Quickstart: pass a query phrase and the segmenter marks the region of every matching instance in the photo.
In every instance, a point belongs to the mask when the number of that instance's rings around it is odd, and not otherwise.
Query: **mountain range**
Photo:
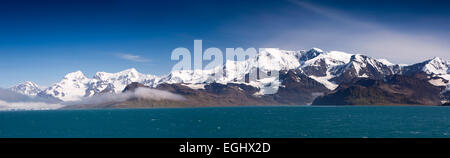
[[[376,59],[368,56],[335,51],[326,52],[318,48],[314,48],[306,51],[290,51],[275,49],[262,49],[257,56],[243,61],[226,61],[224,65],[211,70],[200,71],[196,70],[187,70],[173,71],[166,75],[158,76],[140,73],[134,68],[115,73],[98,72],[91,78],[86,77],[81,71],[69,73],[60,81],[48,87],[43,88],[32,82],[26,82],[13,87],[8,90],[34,97],[50,98],[63,102],[74,102],[95,96],[119,94],[130,91],[130,87],[143,87],[168,91],[186,97],[186,101],[150,101],[137,98],[130,99],[120,103],[108,103],[108,106],[97,106],[101,107],[128,107],[133,106],[144,107],[151,104],[152,107],[169,105],[178,106],[216,106],[239,105],[302,105],[307,104],[330,105],[344,104],[351,105],[357,104],[378,105],[436,105],[449,100],[450,92],[450,62],[437,57],[420,63],[408,65],[400,64],[394,64],[384,59]],[[248,81],[248,75],[257,69],[263,72],[274,71],[279,71],[279,79],[269,78],[252,81]],[[226,76],[217,80],[215,74],[218,70],[223,71]],[[434,95],[421,100],[415,99],[425,93]],[[238,68],[242,73],[235,73]],[[376,98],[384,98],[378,102]]]

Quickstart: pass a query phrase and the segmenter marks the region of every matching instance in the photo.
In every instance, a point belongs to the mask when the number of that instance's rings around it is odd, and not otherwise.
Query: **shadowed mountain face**
[[[288,71],[284,71],[280,72],[280,79],[282,82],[282,86],[279,88],[277,93],[273,95],[274,100],[276,100],[279,104],[284,105],[299,105],[310,104],[317,96],[330,91],[325,86],[304,74],[299,70],[292,70]]]
[[[441,105],[440,94],[441,88],[434,86],[427,82],[419,79],[400,75],[394,75],[381,80],[367,79],[357,79],[351,82],[340,85],[336,90],[329,94],[318,98],[313,103],[313,105]]]

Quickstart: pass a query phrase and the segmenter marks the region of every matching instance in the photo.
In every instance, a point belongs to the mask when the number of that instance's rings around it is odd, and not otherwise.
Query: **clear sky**
[[[326,50],[336,50],[369,55],[378,58],[386,58],[395,63],[414,63],[437,56],[450,60],[450,17],[449,2],[428,0],[419,1],[365,0],[316,0],[312,1],[290,0],[255,0],[251,1],[235,0],[157,0],[153,1],[111,0],[4,0],[0,2],[0,75],[0,87],[8,87],[28,80],[47,86],[58,81],[67,73],[81,70],[90,78],[96,71],[116,72],[133,67],[144,73],[158,75],[167,74],[176,62],[170,61],[170,52],[177,47],[193,48],[193,39],[202,39],[204,48],[213,46],[223,49],[229,47],[271,47],[283,49],[306,49],[317,47]]]

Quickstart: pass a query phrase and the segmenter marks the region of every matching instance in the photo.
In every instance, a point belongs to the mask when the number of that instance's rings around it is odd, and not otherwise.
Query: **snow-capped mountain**
[[[264,87],[269,85],[277,89],[280,83],[274,78],[268,78],[254,82],[246,83],[244,81],[246,75],[258,69],[262,72],[286,70],[295,69],[300,66],[300,58],[305,51],[289,51],[269,48],[267,49],[261,49],[257,56],[243,61],[233,61],[227,60],[223,66],[219,66],[213,69],[201,71],[195,70],[188,70],[174,71],[167,75],[162,77],[159,83],[181,83],[198,84],[211,83],[215,82],[224,84],[229,83],[241,83],[248,84],[261,89]],[[224,77],[216,75],[219,71],[226,75]],[[269,93],[261,91],[263,95]]]
[[[444,86],[448,87],[445,89],[448,90],[450,89],[450,82],[449,65],[448,61],[446,61],[440,58],[437,57],[433,59],[428,61],[421,70],[433,77],[437,77],[439,79],[431,79],[429,82],[437,86]]]
[[[385,76],[396,74],[400,70],[395,70],[393,65],[389,66],[384,63],[389,62],[385,60],[383,61],[382,62],[370,57],[362,55],[356,54],[357,55],[352,55],[350,60],[349,63],[340,66],[335,74],[337,77],[333,79],[332,80],[338,83],[343,83],[341,82],[349,81],[355,78],[364,78],[377,79],[381,79]]]
[[[312,49],[302,54],[301,58],[300,56],[300,61],[307,61],[311,59],[315,58],[320,55],[325,53],[324,52],[324,51],[318,48],[312,48]]]
[[[26,95],[31,96],[35,96],[42,91],[40,87],[36,84],[34,82],[28,81],[23,83],[22,83],[13,87],[9,88],[11,91]]]
[[[426,62],[426,63],[422,69],[422,71],[426,72],[427,74],[444,75],[448,73],[449,73],[449,68],[448,61],[446,61],[438,57],[436,57],[432,59]]]
[[[420,63],[414,64],[409,66],[405,66],[402,73],[408,75],[413,74],[418,72],[422,72],[428,75],[429,75],[429,82],[434,85],[437,86],[447,86],[447,90],[450,85],[450,77],[449,66],[450,66],[449,62],[437,57],[434,58]]]
[[[349,63],[352,55],[347,53],[335,51],[328,52],[324,52],[320,50],[319,54],[313,53],[317,55],[311,59],[307,58],[308,60],[302,62],[300,69],[308,76],[325,85],[328,89],[332,90],[338,87],[338,83],[331,80],[338,76],[337,71],[339,67],[348,63]],[[312,52],[316,52],[318,49],[312,49],[306,53],[307,57]]]
[[[325,52],[317,47],[307,51],[291,51],[275,49],[262,49],[256,57],[242,61],[226,61],[223,67],[218,67],[212,70],[204,71],[189,70],[175,71],[164,77],[159,81],[162,83],[182,83],[199,84],[215,82],[220,83],[242,83],[247,75],[258,68],[262,72],[298,69],[311,78],[319,82],[331,90],[337,88],[339,84],[351,78],[361,77],[378,79],[386,75],[391,75],[400,71],[400,66],[392,64],[388,61],[384,59],[379,61],[376,59],[361,55],[355,55],[337,51]],[[270,79],[247,83],[253,86],[261,89],[269,84],[275,88],[280,84],[278,81]],[[219,71],[223,71],[227,76],[217,79],[213,79],[214,74]],[[264,92],[259,93],[266,94]]]
[[[50,96],[54,97],[63,101],[76,101],[80,100],[84,97],[87,97],[103,93],[118,93],[122,91],[127,85],[133,82],[138,82],[143,83],[147,85],[153,85],[158,79],[158,77],[151,75],[147,75],[139,73],[136,69],[133,68],[116,73],[97,72],[93,78],[88,78],[80,71],[75,72],[67,74],[60,82],[54,84],[41,92],[40,95],[46,96]]]
[[[306,59],[306,61],[301,61],[302,65],[301,64],[300,68],[305,74],[326,86],[328,89],[333,90],[340,84],[355,78],[364,78],[379,79],[387,75],[391,75],[400,72],[400,66],[393,64],[388,61],[384,59],[376,59],[366,56],[357,54],[355,55],[337,51],[325,52],[319,49],[315,48],[303,55],[301,59]]]
[[[39,95],[49,95],[64,101],[75,101],[80,99],[85,96],[87,87],[88,87],[88,84],[91,80],[84,75],[81,71],[77,71],[68,74],[59,82],[42,91]]]
[[[126,86],[134,82],[138,82],[151,87],[154,87],[159,79],[157,76],[143,74],[138,72],[135,68],[130,69],[115,73],[98,72],[93,76],[95,77],[91,80],[89,88],[87,92],[86,96],[91,96],[102,92],[105,93],[118,93],[122,91]]]
[[[356,78],[382,79],[383,77],[396,74],[413,74],[419,72],[423,72],[429,75],[429,82],[437,86],[445,86],[450,89],[449,83],[450,77],[449,62],[439,58],[435,58],[418,64],[404,66],[392,63],[384,59],[377,59],[362,55],[356,54],[352,54],[336,51],[326,52],[318,48],[314,48],[307,51],[291,51],[276,49],[263,49],[253,58],[241,61],[227,61],[221,66],[208,70],[188,70],[174,71],[161,77],[139,73],[136,69],[129,69],[116,73],[98,72],[91,78],[87,77],[80,71],[67,74],[61,81],[41,91],[37,85],[31,83],[23,84],[14,87],[14,91],[29,95],[49,96],[64,101],[76,101],[84,98],[106,93],[119,93],[123,91],[126,86],[134,82],[137,82],[150,87],[156,87],[161,84],[174,84],[181,83],[193,89],[204,89],[208,84],[215,83],[225,84],[229,83],[250,85],[261,90],[254,95],[263,95],[276,93],[279,88],[287,85],[282,85],[283,81],[272,77],[247,82],[246,77],[257,70],[266,73],[270,71],[277,72],[292,70],[297,76],[301,76],[302,81],[293,79],[297,82],[304,82],[314,80],[330,90],[336,89],[341,83],[348,82]],[[274,91],[267,90],[268,87],[273,89]],[[220,76],[220,71],[225,76]]]
[[[245,76],[245,75],[258,68],[262,71],[277,70],[277,71],[284,70],[295,69],[300,65],[299,60],[301,56],[302,52],[300,51],[288,51],[276,49],[262,49],[257,55],[256,57],[242,61],[233,61],[227,60],[223,66],[219,66],[213,69],[201,71],[197,70],[188,70],[174,71],[167,75],[162,77],[161,82],[168,83],[177,83],[181,82],[186,83],[204,83],[215,82],[224,83],[233,82],[237,80],[242,80]],[[211,78],[217,78],[211,76],[220,71],[227,75],[224,77],[217,77],[218,80],[211,80]]]
[[[435,57],[435,58],[419,63],[407,66],[404,67],[404,72],[402,73],[409,73],[420,72],[418,71],[424,72],[428,74],[439,75],[448,74],[449,72],[449,62],[442,59],[438,57]]]

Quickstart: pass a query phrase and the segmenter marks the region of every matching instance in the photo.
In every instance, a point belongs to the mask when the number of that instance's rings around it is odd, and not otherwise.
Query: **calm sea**
[[[63,110],[41,111],[6,111],[0,112],[0,137],[5,138],[29,137],[36,138],[72,137],[79,138],[136,138],[221,138],[293,138],[376,138],[381,137],[385,138],[424,137],[450,137],[450,107],[374,107],[358,106],[336,107],[317,107],[300,106],[296,107],[237,107],[215,108],[190,108],[168,109],[117,109],[95,110]]]

